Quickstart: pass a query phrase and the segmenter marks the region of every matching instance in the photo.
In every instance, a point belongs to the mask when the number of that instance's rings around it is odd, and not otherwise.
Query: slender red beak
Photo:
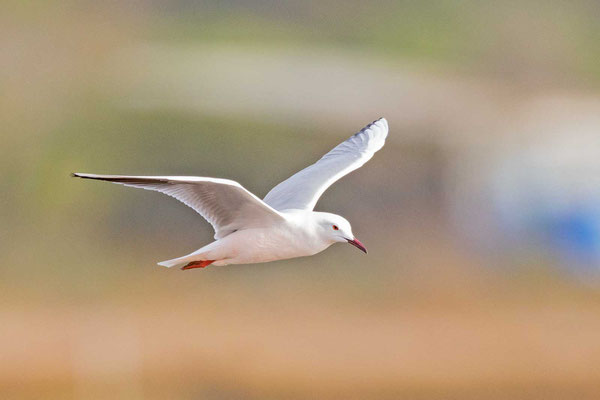
[[[357,238],[353,239],[354,240],[347,239],[348,243],[356,247],[362,251],[366,254],[367,253],[367,249],[365,247]]]

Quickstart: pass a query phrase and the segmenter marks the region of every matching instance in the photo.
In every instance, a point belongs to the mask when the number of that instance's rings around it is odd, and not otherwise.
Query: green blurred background
[[[55,1],[37,2],[8,0],[0,4],[0,399],[304,399],[308,398],[365,399],[591,399],[600,396],[600,101],[600,6],[594,1],[305,1]],[[159,194],[69,178],[69,172],[212,176],[234,179],[259,196],[379,116],[386,116],[391,128],[387,146],[365,166],[328,189],[316,209],[343,214],[369,249],[368,257],[348,246],[335,246],[314,257],[256,265],[217,267],[185,272],[157,267],[156,262],[189,253],[212,239],[211,226],[184,205]]]

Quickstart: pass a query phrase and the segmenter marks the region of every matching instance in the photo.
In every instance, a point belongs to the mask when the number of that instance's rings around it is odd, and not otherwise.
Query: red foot
[[[202,260],[200,261],[194,261],[189,263],[183,267],[182,266],[181,270],[185,270],[197,268],[203,268],[211,264],[217,260]]]

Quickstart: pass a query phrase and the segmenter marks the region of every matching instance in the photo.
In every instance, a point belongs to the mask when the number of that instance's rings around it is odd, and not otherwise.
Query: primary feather
[[[103,180],[128,186],[161,192],[177,199],[193,209],[205,218],[214,227],[216,240],[222,238],[236,230],[269,226],[275,222],[283,220],[283,216],[236,182],[231,180],[214,178],[183,176],[143,176],[105,175],[74,173],[74,176],[87,179]]]

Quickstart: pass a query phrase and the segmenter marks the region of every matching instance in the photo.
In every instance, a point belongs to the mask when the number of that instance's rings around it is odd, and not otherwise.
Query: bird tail
[[[164,261],[157,263],[158,265],[163,266],[168,268],[177,267],[182,267],[186,265],[190,262],[189,258],[187,258],[188,256],[184,257],[182,257]]]
[[[177,267],[182,267],[186,265],[191,262],[207,260],[207,253],[212,243],[190,254],[180,257],[160,262],[157,264],[168,268]]]

